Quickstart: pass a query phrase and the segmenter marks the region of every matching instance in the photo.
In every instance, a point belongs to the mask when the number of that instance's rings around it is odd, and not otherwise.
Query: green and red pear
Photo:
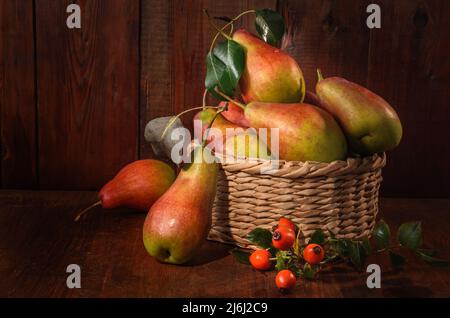
[[[126,207],[142,211],[147,211],[152,205],[171,185],[174,181],[176,177],[174,169],[166,163],[158,160],[148,159],[134,161],[127,165],[120,170],[115,177],[103,186],[99,193],[99,197],[102,207],[106,209],[121,207]]]
[[[279,128],[279,159],[293,161],[306,161],[329,162],[336,160],[341,160],[345,158],[347,153],[347,145],[346,140],[340,127],[330,114],[321,108],[312,105],[301,103],[292,103],[288,104],[276,103],[272,103],[252,102],[245,107],[245,115],[251,126],[257,129],[262,128],[268,128],[270,134],[270,128]],[[272,140],[267,142],[269,147],[273,147]],[[273,148],[272,149],[272,155],[274,155]]]
[[[333,77],[322,79],[319,70],[319,81],[316,86],[316,91],[322,107],[330,112],[339,122],[349,142],[351,149],[362,155],[368,155],[393,149],[399,144],[402,136],[402,126],[399,118],[396,112],[391,105],[378,95],[363,87],[355,83],[346,80],[340,77]]]
[[[280,103],[294,103],[303,101],[305,93],[305,83],[303,74],[298,64],[291,56],[279,49],[270,45],[242,28],[234,33],[232,38],[244,48],[246,55],[246,59],[245,68],[240,80],[239,84],[243,100],[247,103],[254,101]]]
[[[116,176],[103,186],[98,195],[100,200],[76,214],[75,221],[79,221],[81,217],[93,208],[100,205],[106,209],[110,209],[122,207],[134,209],[141,211],[147,211],[152,205],[170,186],[174,181],[176,177],[175,170],[169,165],[159,160],[147,159],[134,161],[128,164],[119,171]]]
[[[218,164],[208,148],[198,146],[193,150],[192,163],[185,163],[174,183],[152,207],[149,211],[143,227],[143,242],[148,253],[160,261],[175,264],[183,264],[190,260],[205,241],[211,226],[211,214],[213,203],[215,198],[218,169]]]

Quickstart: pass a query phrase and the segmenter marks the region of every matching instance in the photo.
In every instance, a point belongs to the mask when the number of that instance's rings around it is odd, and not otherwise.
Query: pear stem
[[[230,29],[229,36],[231,37],[233,33],[234,29],[234,24],[232,24],[230,25]]]
[[[210,128],[211,128],[214,122],[221,112],[226,111],[228,107],[228,103],[226,103],[226,105],[219,108],[216,112],[209,124],[206,130],[206,134],[203,139],[202,143],[202,147],[204,148],[206,144],[207,138],[208,140],[209,134]]]
[[[199,107],[196,107],[188,109],[180,113],[175,116],[174,115],[166,126],[160,138],[160,140],[163,140],[164,137],[170,127],[175,123],[176,119],[183,115],[184,114],[194,110],[203,110],[207,108],[217,109],[220,107],[216,106],[203,106]]]
[[[320,69],[318,68],[317,70],[318,82],[322,81],[324,78],[322,74]]]
[[[233,103],[238,106],[244,110],[246,106],[243,104],[231,98],[223,93],[219,90],[218,90],[216,86],[215,91],[215,92],[224,98],[228,101]]]
[[[98,201],[94,203],[88,207],[81,211],[77,214],[74,220],[76,222],[78,222],[83,215],[90,210],[95,207],[101,205],[101,201]]]
[[[223,27],[219,30],[223,32],[228,26],[231,26],[230,34],[227,39],[231,39],[231,36],[233,31],[234,25],[233,26],[234,22],[235,22],[243,16],[247,14],[253,13],[257,12],[254,10],[248,10],[241,13],[234,18],[229,22],[223,26]],[[211,52],[217,39],[220,34],[221,36],[221,32],[218,32],[213,39],[213,40],[210,46],[209,52]],[[209,19],[210,19],[209,15],[207,14]]]
[[[204,111],[206,108],[206,98],[208,91],[209,90],[205,89],[203,94],[202,101],[202,105]]]

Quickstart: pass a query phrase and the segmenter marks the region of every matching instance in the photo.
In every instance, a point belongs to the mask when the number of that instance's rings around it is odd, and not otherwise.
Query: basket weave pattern
[[[337,161],[330,163],[294,162],[279,161],[279,169],[261,174],[261,168],[270,165],[269,161],[249,160],[238,163],[225,163],[221,165],[218,181],[216,198],[212,214],[212,227],[209,235],[209,239],[242,247],[250,247],[246,237],[254,227],[271,228],[281,216],[286,216],[299,226],[305,238],[309,237],[316,229],[321,229],[327,233],[332,232],[339,238],[358,238],[370,234],[374,226],[378,208],[378,194],[381,181],[381,170],[386,162],[386,154],[376,155],[364,158],[350,158],[345,161]]]

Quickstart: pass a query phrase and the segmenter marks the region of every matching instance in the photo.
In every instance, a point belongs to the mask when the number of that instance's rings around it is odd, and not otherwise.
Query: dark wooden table
[[[207,241],[193,263],[187,266],[177,266],[158,263],[145,252],[141,237],[141,229],[145,215],[123,209],[104,211],[98,207],[77,224],[72,221],[78,210],[97,200],[94,192],[56,192],[0,191],[0,296],[5,297],[280,297],[274,285],[274,273],[261,273],[253,270],[248,266],[237,263],[229,254],[230,246]],[[393,270],[383,254],[370,257],[369,262],[379,264],[382,269],[382,289],[367,289],[366,284],[367,274],[354,272],[349,266],[342,265],[322,272],[318,280],[300,282],[291,297],[450,297],[450,269],[432,268],[411,256],[403,270]],[[382,199],[380,205],[381,216],[392,226],[411,220],[422,220],[426,244],[442,251],[442,256],[450,258],[450,200],[394,199]],[[67,289],[66,284],[66,269],[69,264],[78,264],[81,268],[81,289]]]

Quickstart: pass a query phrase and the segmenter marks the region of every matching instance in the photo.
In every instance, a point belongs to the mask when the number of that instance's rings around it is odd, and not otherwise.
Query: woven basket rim
[[[252,175],[269,175],[279,177],[290,178],[309,177],[307,178],[324,177],[334,177],[351,174],[359,174],[372,171],[383,168],[386,164],[386,153],[377,153],[370,156],[354,158],[350,157],[345,160],[338,160],[327,163],[323,162],[307,161],[265,160],[267,159],[244,158],[234,162],[222,162],[221,166],[223,170],[234,173],[243,172]]]

